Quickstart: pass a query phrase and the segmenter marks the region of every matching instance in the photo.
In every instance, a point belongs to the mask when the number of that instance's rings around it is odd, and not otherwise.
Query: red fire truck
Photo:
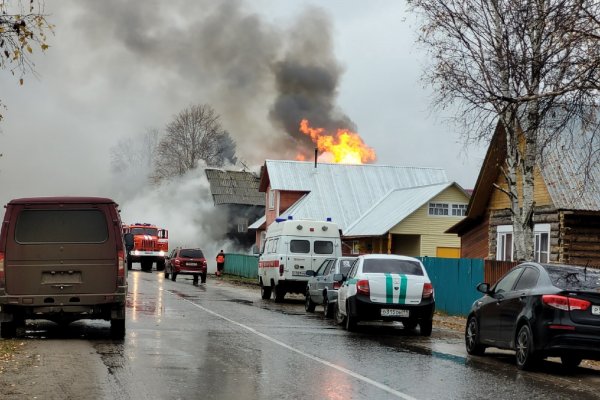
[[[128,245],[127,237],[125,242],[128,249],[127,266],[130,271],[134,262],[139,262],[143,271],[150,271],[154,262],[156,262],[158,272],[164,270],[165,266],[165,258],[168,254],[168,231],[165,229],[160,229],[155,225],[147,223],[137,223],[129,225],[123,225],[123,235],[130,234],[132,243]]]

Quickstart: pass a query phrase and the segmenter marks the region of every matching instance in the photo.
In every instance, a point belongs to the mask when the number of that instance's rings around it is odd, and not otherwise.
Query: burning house
[[[259,183],[259,178],[255,173],[244,171],[227,171],[219,169],[207,168],[205,171],[209,184],[215,207],[223,207],[227,209],[228,216],[227,238],[237,243],[242,247],[250,249],[255,241],[254,232],[248,230],[249,223],[264,215],[265,205],[265,199],[264,195],[258,191]]]

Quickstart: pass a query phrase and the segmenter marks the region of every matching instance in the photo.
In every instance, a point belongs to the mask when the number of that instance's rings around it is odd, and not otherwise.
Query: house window
[[[449,215],[449,204],[447,203],[429,203],[429,215],[434,215],[438,216],[441,215],[445,215],[445,216]]]
[[[466,216],[467,204],[452,204],[452,216]]]
[[[354,240],[353,242],[352,240],[352,247],[351,254],[353,254],[358,255],[360,252],[360,244],[358,240]]]
[[[269,209],[274,209],[275,207],[275,193],[273,190],[269,190],[268,193],[268,199]]]
[[[545,263],[549,261],[550,247],[550,224],[536,224],[534,227],[534,257],[535,261]],[[497,250],[496,259],[500,261],[513,261],[514,250],[513,237],[513,230],[511,225],[502,225],[497,227]]]
[[[503,261],[513,261],[513,239],[512,226],[498,226],[497,239],[497,251],[496,260]]]
[[[246,233],[248,230],[248,219],[243,218],[239,218],[237,224],[237,232],[240,233]]]
[[[535,238],[535,245],[534,255],[535,261],[543,263],[547,263],[549,260],[550,228],[550,224],[540,224],[535,226],[534,236]]]

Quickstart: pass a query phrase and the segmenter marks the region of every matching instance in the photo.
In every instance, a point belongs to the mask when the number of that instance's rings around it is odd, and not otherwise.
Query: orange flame
[[[321,153],[327,153],[331,155],[332,161],[336,163],[353,164],[361,164],[375,161],[376,157],[374,149],[366,145],[358,134],[347,129],[338,129],[335,135],[331,135],[322,128],[314,128],[309,126],[308,120],[303,119],[300,124],[300,132],[308,135]],[[297,158],[305,159],[305,155],[298,155]]]

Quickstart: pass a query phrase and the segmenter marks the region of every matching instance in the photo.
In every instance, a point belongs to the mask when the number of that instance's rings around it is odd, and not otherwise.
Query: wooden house
[[[554,146],[546,150],[536,166],[534,173],[534,198],[535,204],[533,218],[534,227],[535,261],[600,266],[600,167],[596,165],[584,173],[581,167],[589,149],[583,143],[566,146]],[[445,232],[458,234],[461,240],[461,257],[505,261],[513,261],[512,222],[508,197],[494,186],[507,187],[500,169],[506,158],[506,144],[504,128],[498,124],[480,171],[468,208],[466,218]],[[520,185],[521,177],[517,179]]]
[[[215,207],[225,208],[228,214],[227,238],[235,242],[242,247],[251,248],[254,244],[254,232],[248,230],[249,224],[264,214],[265,204],[265,198],[263,194],[258,191],[259,183],[259,178],[257,174],[245,171],[229,171],[212,168],[206,168],[205,172],[210,185],[210,189]]]
[[[277,218],[291,216],[296,219],[322,219],[330,218],[340,226],[344,254],[383,253],[424,256],[459,257],[460,243],[458,235],[444,233],[448,228],[464,218],[469,196],[458,184],[448,181],[445,171],[440,169],[367,164],[355,165],[276,160],[267,160],[262,168],[259,190],[265,194],[265,215],[249,227],[256,230],[256,243],[260,247],[267,228]]]

